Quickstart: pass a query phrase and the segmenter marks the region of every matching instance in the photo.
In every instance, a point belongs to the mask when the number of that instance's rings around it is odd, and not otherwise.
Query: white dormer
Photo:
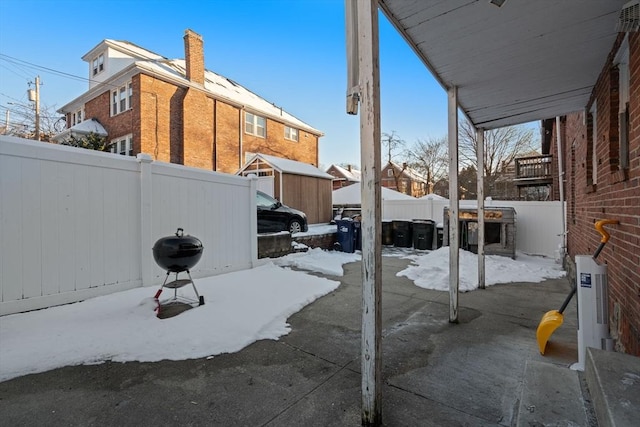
[[[142,48],[128,42],[105,39],[82,57],[83,60],[88,63],[89,88],[90,90],[99,84],[105,82],[120,71],[131,65],[138,60],[153,60],[166,59],[161,56]]]

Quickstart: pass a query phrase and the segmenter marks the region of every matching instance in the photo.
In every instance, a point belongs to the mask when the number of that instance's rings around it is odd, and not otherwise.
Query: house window
[[[93,59],[92,64],[92,75],[94,76],[98,74],[104,70],[104,54],[99,55]]]
[[[83,118],[83,116],[82,109],[81,109],[73,113],[72,114],[72,120],[71,118],[72,126],[74,126],[82,122]]]
[[[285,127],[285,133],[284,135],[285,139],[286,139],[298,142],[299,138],[298,137],[298,131],[297,129],[286,126]]]
[[[110,152],[122,155],[133,156],[133,139],[132,135],[128,135],[111,141],[110,148]]]
[[[619,154],[619,161],[618,166],[620,170],[629,168],[629,109],[630,87],[629,54],[628,35],[627,35],[616,55],[614,62],[618,69],[618,80],[619,86],[618,95],[619,99],[618,106],[618,126],[619,144],[618,148]]]
[[[259,136],[264,138],[266,135],[266,120],[264,117],[245,112],[245,132],[252,135]]]
[[[114,116],[123,112],[131,108],[132,96],[132,86],[131,81],[125,85],[118,88],[112,91],[111,111],[111,115]]]
[[[394,173],[393,169],[389,168],[387,171],[387,176],[390,177],[394,177]]]

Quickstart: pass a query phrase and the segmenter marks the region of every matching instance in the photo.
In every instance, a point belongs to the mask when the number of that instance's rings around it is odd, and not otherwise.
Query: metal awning
[[[627,0],[506,0],[500,8],[488,0],[379,0],[379,4],[384,13],[445,90],[457,86],[459,107],[477,128],[489,129],[534,121],[583,110],[587,105],[594,85],[603,67],[617,35],[616,25],[622,8]]]

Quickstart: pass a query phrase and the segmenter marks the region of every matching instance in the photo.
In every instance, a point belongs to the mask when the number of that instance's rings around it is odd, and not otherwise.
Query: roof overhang
[[[506,0],[500,8],[488,0],[379,0],[380,8],[445,90],[457,87],[458,106],[476,128],[490,129],[534,121],[583,110],[588,104],[594,86],[618,35],[616,27],[621,10],[627,0],[588,1],[580,0]]]

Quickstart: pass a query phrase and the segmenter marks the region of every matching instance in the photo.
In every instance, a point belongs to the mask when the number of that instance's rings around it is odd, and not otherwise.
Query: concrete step
[[[595,427],[593,417],[589,415],[589,398],[584,399],[580,381],[579,373],[568,368],[543,362],[528,360],[525,367],[524,382],[517,420],[517,427],[546,426],[562,427],[571,426]]]
[[[589,392],[592,397],[597,420],[600,427],[628,427],[640,425],[640,358],[625,354],[595,349],[587,347],[585,370],[585,375]]]

